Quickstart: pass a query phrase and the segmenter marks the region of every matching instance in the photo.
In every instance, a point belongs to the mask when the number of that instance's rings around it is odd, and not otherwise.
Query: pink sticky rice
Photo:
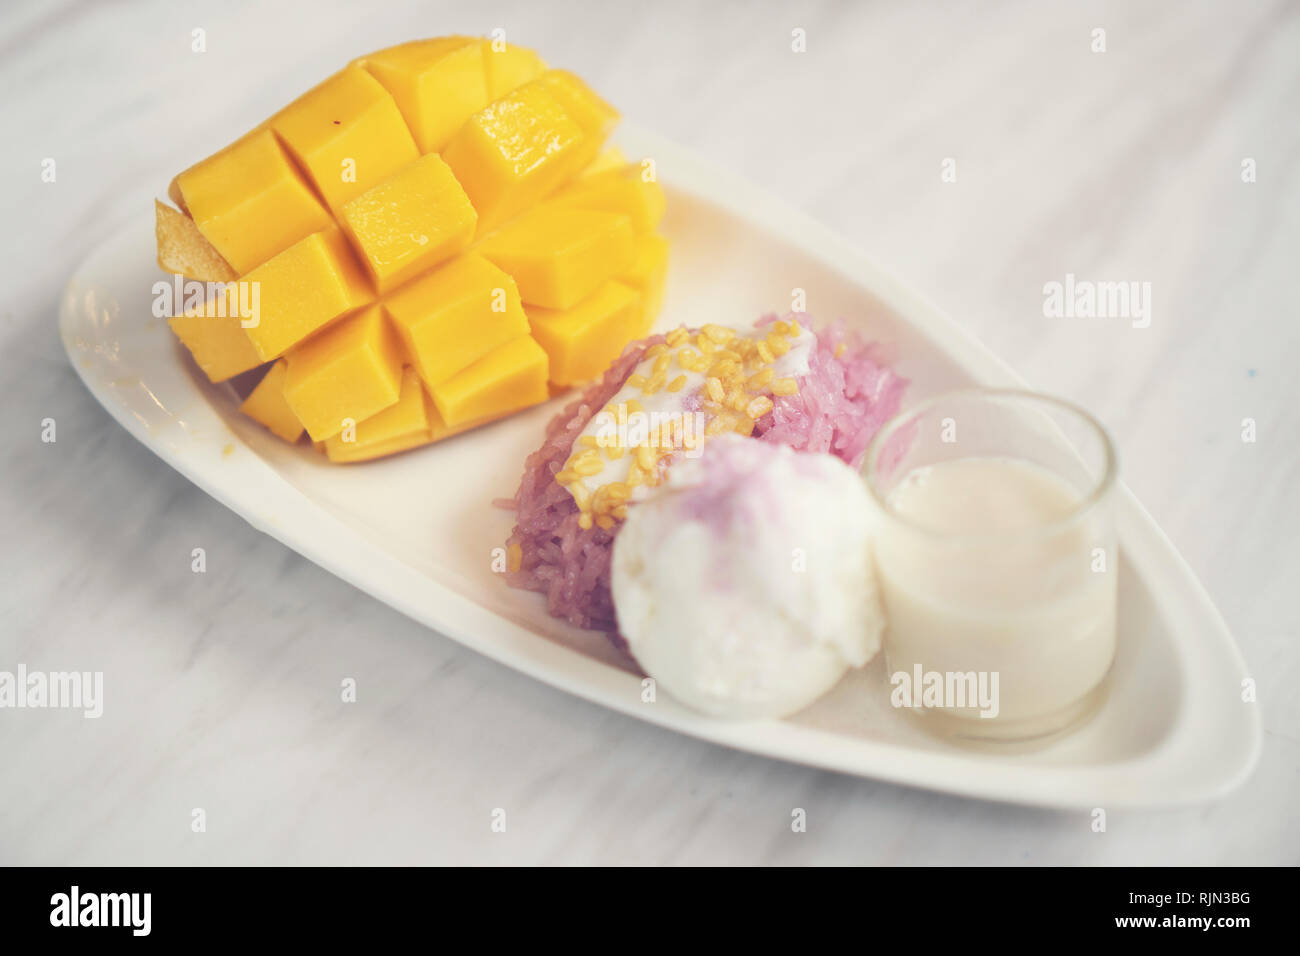
[[[579,627],[604,631],[621,647],[611,593],[610,568],[613,543],[620,526],[579,528],[579,510],[570,493],[554,480],[588,422],[621,388],[649,347],[666,339],[657,335],[630,344],[599,380],[549,422],[542,446],[527,457],[520,485],[512,501],[503,503],[516,511],[516,524],[507,544],[518,547],[519,567],[505,575],[511,586],[545,594],[549,613]],[[878,429],[897,412],[907,381],[890,370],[878,348],[836,324],[816,332],[817,344],[810,355],[808,374],[800,379],[797,395],[773,397],[773,409],[755,424],[754,439],[783,443],[797,450],[833,454],[856,468]],[[774,314],[757,321],[756,328],[770,324],[778,319]],[[807,316],[787,316],[808,327]]]

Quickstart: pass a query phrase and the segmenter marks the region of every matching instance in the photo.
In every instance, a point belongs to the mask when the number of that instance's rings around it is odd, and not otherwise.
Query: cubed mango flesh
[[[244,274],[305,237],[331,225],[330,216],[294,166],[271,131],[264,128],[246,136],[175,177],[176,190],[201,233],[237,273]]]
[[[365,58],[365,68],[392,94],[422,153],[439,152],[469,117],[489,103],[482,41],[476,38],[454,36],[407,43],[380,51]]]
[[[344,204],[416,159],[420,153],[393,97],[375,77],[355,63],[315,87],[271,119],[272,127],[308,174],[333,213],[339,215]]]
[[[381,306],[376,305],[342,321],[294,350],[289,357],[284,391],[287,401],[314,441],[326,440],[346,427],[359,423],[395,403],[399,399],[402,364],[400,347]]]
[[[539,55],[530,49],[495,40],[483,40],[482,55],[489,101],[497,100],[545,72],[546,65]]]
[[[326,454],[333,463],[363,462],[405,451],[469,431],[505,417],[518,409],[511,409],[495,414],[449,426],[444,423],[429,399],[428,411],[429,425],[424,431],[414,431],[361,445],[341,442],[334,438],[318,444],[318,449]]]
[[[372,416],[356,423],[355,428],[344,430],[326,440],[326,453],[333,461],[362,460],[375,456],[367,453],[377,446],[385,449],[384,454],[391,453],[393,444],[404,439],[412,439],[407,448],[429,441],[431,402],[416,370],[406,367],[402,372],[398,398],[396,402]]]
[[[445,424],[434,405],[431,409],[431,420],[429,434],[431,441],[438,441],[498,420],[509,415],[518,409],[507,409],[478,418],[462,422],[454,426]]]
[[[582,177],[560,191],[551,202],[582,208],[618,213],[628,216],[638,236],[653,233],[662,219],[666,204],[662,188],[656,180],[646,180],[641,164],[627,164],[621,167]]]
[[[641,319],[631,338],[642,338],[648,335],[661,309],[667,278],[669,254],[669,242],[657,234],[640,237],[636,259],[631,268],[619,276],[620,281],[636,289],[641,294]]]
[[[342,226],[355,247],[379,291],[386,292],[441,263],[469,245],[474,236],[477,218],[469,199],[445,162],[437,155],[429,153],[344,205],[340,218]]]
[[[616,110],[587,86],[578,76],[566,70],[548,70],[532,82],[549,92],[584,132],[584,142],[578,152],[578,162],[581,167],[589,166],[595,160],[620,117]]]
[[[623,349],[643,321],[639,292],[621,282],[611,280],[585,300],[567,310],[552,310],[529,307],[527,311],[532,333],[549,358],[550,380],[554,385],[565,387],[596,379]]]
[[[535,84],[527,84],[488,106],[471,117],[449,143],[442,155],[470,198],[479,217],[479,232],[484,233],[540,201],[586,165],[581,154],[587,135],[550,94]]]
[[[302,240],[244,276],[239,282],[257,291],[258,310],[244,329],[263,361],[272,360],[332,321],[372,301],[374,292],[348,242],[339,229],[332,227]]]
[[[524,303],[552,309],[566,309],[584,299],[609,279],[630,268],[636,257],[636,242],[630,220],[625,215],[548,203],[537,207],[500,229],[481,243],[478,251],[514,278]]]
[[[325,453],[332,463],[354,463],[368,461],[400,453],[430,443],[436,439],[432,437],[429,430],[422,430],[380,441],[370,442],[364,445],[339,442],[337,436],[320,444],[319,449]]]
[[[449,427],[503,414],[545,401],[549,396],[547,384],[548,366],[547,355],[533,338],[526,335],[496,349],[449,379],[431,389],[432,396],[440,418]]]
[[[481,256],[469,253],[410,283],[386,298],[385,304],[403,344],[408,361],[416,367],[429,388],[436,387],[488,353],[528,333],[528,323],[514,279]]]
[[[220,296],[208,303],[208,308],[191,309],[168,319],[169,325],[210,381],[221,382],[261,365],[262,361],[241,325],[241,319],[238,313],[227,313],[225,296]]]
[[[597,376],[630,339],[645,334],[662,298],[668,247],[653,233],[663,214],[663,194],[605,142],[619,114],[573,73],[551,69],[531,50],[505,44],[501,34],[489,41],[457,36],[407,43],[358,58],[222,151],[174,178],[168,192],[181,212],[158,205],[156,235],[160,266],[190,277],[231,283],[217,298],[169,321],[209,378],[222,381],[272,362],[241,409],[288,441],[307,431],[314,447],[334,461],[362,461],[432,442],[503,417]]]
[[[582,170],[581,176],[586,177],[621,167],[627,164],[626,156],[621,149],[616,146],[606,146],[589,165]]]
[[[287,365],[283,359],[273,364],[262,379],[240,406],[240,411],[266,427],[274,434],[291,443],[296,442],[304,432],[304,426],[286,400],[284,388]]]

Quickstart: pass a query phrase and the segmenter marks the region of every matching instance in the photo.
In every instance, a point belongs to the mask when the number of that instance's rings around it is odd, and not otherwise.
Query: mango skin
[[[167,271],[204,282],[229,282],[237,278],[237,274],[198,229],[192,218],[155,199],[155,237],[159,267]]]

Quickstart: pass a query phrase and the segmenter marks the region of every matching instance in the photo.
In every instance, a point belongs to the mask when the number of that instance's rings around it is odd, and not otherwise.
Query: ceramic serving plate
[[[848,678],[810,709],[781,721],[726,722],[695,715],[662,694],[652,703],[642,702],[640,675],[598,635],[569,628],[547,616],[540,596],[507,588],[494,569],[493,553],[510,533],[512,515],[490,504],[513,493],[526,455],[538,444],[555,402],[473,432],[387,460],[352,466],[332,465],[305,445],[290,447],[238,414],[228,386],[211,386],[151,309],[153,283],[162,278],[155,261],[152,209],[143,206],[139,221],[86,260],[69,282],[60,310],[61,336],[71,361],[93,395],[128,431],[174,468],[258,528],[371,595],[456,641],[557,688],[669,729],[756,754],[935,790],[1021,803],[1078,808],[1181,804],[1214,799],[1244,781],[1257,759],[1262,737],[1258,711],[1239,698],[1246,667],[1223,621],[1183,560],[1127,488],[1118,488],[1117,517],[1121,548],[1119,651],[1105,702],[1089,723],[1035,750],[971,748],[932,737],[917,718],[890,708],[882,661]],[[795,287],[806,289],[813,317],[842,319],[893,348],[898,370],[912,381],[907,401],[966,384],[1022,386],[1020,378],[961,328],[822,227],[764,193],[643,132],[625,128],[619,142],[629,155],[653,156],[670,201],[664,228],[672,244],[672,265],[661,325],[749,322],[764,312],[785,309]]]

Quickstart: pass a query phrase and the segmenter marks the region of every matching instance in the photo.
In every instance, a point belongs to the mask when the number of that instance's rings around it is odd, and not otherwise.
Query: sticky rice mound
[[[516,524],[507,544],[513,559],[505,578],[511,586],[545,594],[549,613],[578,627],[605,631],[621,646],[611,593],[610,568],[613,543],[620,526],[580,528],[578,507],[569,492],[554,480],[588,422],[617,394],[650,347],[666,340],[659,334],[630,344],[599,379],[550,421],[541,447],[528,456],[515,498],[501,503],[516,511]],[[878,348],[836,324],[816,332],[817,344],[810,354],[808,374],[800,378],[798,394],[773,397],[773,409],[755,424],[754,439],[782,443],[797,450],[833,454],[856,468],[876,432],[898,409],[907,382],[889,368]],[[758,321],[759,329],[778,320],[773,314]],[[809,327],[808,316],[788,316]]]

